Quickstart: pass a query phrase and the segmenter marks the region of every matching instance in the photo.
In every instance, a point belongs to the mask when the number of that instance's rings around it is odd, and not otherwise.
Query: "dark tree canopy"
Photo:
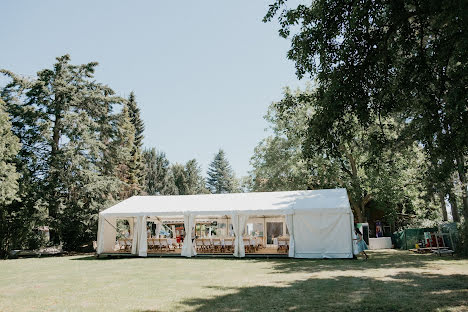
[[[342,136],[352,137],[353,132],[347,123],[347,116],[351,113],[365,130],[377,125],[381,130],[371,146],[377,151],[416,143],[423,147],[429,161],[433,164],[431,189],[443,197],[448,193],[456,204],[455,195],[459,193],[464,207],[465,219],[468,219],[467,179],[466,174],[468,151],[468,116],[466,87],[468,83],[468,53],[466,1],[459,0],[439,1],[435,0],[423,1],[406,0],[380,1],[371,0],[358,2],[323,0],[314,1],[310,4],[289,8],[284,0],[277,0],[271,6],[263,21],[270,21],[277,15],[280,25],[279,35],[292,41],[288,56],[295,63],[298,77],[311,77],[317,82],[317,91],[314,95],[320,122],[308,126],[308,138],[322,138],[308,141],[312,145],[335,145],[328,129],[336,128]],[[392,117],[404,122],[395,139],[391,140],[393,128],[384,122]],[[465,244],[468,252],[468,222],[465,222]],[[453,185],[454,174],[459,181]]]
[[[1,71],[11,80],[3,89],[1,95],[6,104],[7,110],[12,117],[13,131],[20,139],[22,146],[17,158],[18,168],[22,176],[20,194],[20,201],[11,203],[11,209],[18,211],[27,210],[29,215],[46,214],[45,219],[37,218],[36,226],[46,225],[50,227],[51,243],[57,244],[62,243],[65,249],[73,249],[94,239],[94,235],[97,225],[97,214],[107,203],[118,198],[120,184],[115,174],[115,165],[121,163],[119,155],[113,154],[116,142],[121,142],[118,119],[112,108],[124,103],[124,99],[114,95],[114,91],[107,86],[96,82],[93,77],[97,62],[79,65],[70,64],[70,56],[66,55],[58,58],[52,69],[45,69],[38,72],[36,79],[27,79],[5,70]]]

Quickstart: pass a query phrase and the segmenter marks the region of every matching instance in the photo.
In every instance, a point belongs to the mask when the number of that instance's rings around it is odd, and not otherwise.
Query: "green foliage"
[[[140,116],[140,110],[138,106],[136,101],[134,92],[131,92],[127,102],[129,116],[132,124],[134,128],[134,137],[133,146],[131,150],[131,158],[129,164],[129,170],[131,175],[133,175],[133,185],[138,187],[133,187],[133,194],[139,194],[143,193],[143,190],[139,188],[140,185],[145,185],[145,167],[142,153],[144,126],[143,121]]]
[[[211,193],[229,193],[238,192],[240,189],[238,181],[235,177],[230,165],[226,158],[225,153],[221,148],[215,156],[213,161],[211,162],[207,173],[208,177],[207,182],[207,187]]]
[[[134,160],[136,160],[137,154],[131,154],[135,147],[135,129],[130,116],[128,104],[125,104],[118,118],[118,134],[116,142],[115,140],[116,147],[115,151],[117,154],[116,160],[120,160],[116,167],[117,176],[122,183],[121,191],[119,197],[121,199],[125,199],[131,196],[139,193],[140,189],[138,178],[138,169]]]
[[[255,148],[251,163],[253,170],[250,174],[252,178],[252,191],[276,191],[299,190],[308,189],[313,183],[308,164],[302,152],[302,138],[301,134],[306,130],[307,112],[307,105],[302,105],[297,112],[289,114],[284,117],[280,114],[278,103],[273,103],[269,108],[267,114],[264,118],[269,124],[273,134],[260,142]],[[289,88],[285,88],[285,97],[296,96],[301,95],[300,91],[295,92],[294,96]],[[305,92],[310,92],[310,88]]]
[[[0,120],[0,254],[3,258],[11,248],[36,248],[43,243],[39,229],[50,228],[50,244],[62,244],[65,250],[76,250],[96,239],[98,212],[118,201],[139,194],[162,195],[207,193],[197,162],[193,159],[179,169],[176,164],[172,169],[164,153],[157,153],[155,149],[142,151],[144,126],[133,91],[127,100],[115,95],[112,89],[95,81],[93,76],[97,63],[93,62],[81,65],[71,65],[69,55],[58,58],[52,69],[40,70],[34,79],[27,79],[6,70],[0,70],[10,81],[1,89]]]
[[[204,186],[205,182],[203,177],[201,175],[201,170],[196,160],[194,159],[190,160],[184,165],[176,163],[170,166],[170,163],[163,152],[158,152],[153,148],[144,151],[143,155],[144,157],[147,170],[146,183],[146,192],[150,195],[188,195],[210,193]]]
[[[336,124],[325,133],[316,131],[322,121],[320,115],[316,113],[319,108],[314,97],[314,90],[309,87],[305,92],[298,91],[293,93],[287,88],[282,100],[271,105],[266,118],[270,123],[274,134],[261,142],[256,148],[251,163],[254,169],[252,173],[255,191],[266,191],[344,187],[347,189],[354,212],[361,222],[365,220],[371,209],[385,210],[387,221],[396,221],[398,214],[421,214],[432,209],[423,199],[425,195],[422,182],[427,168],[422,149],[416,144],[410,146],[400,145],[395,141],[401,122],[389,119],[366,128],[362,127],[352,115],[347,116],[342,122],[346,124],[347,130],[345,135],[340,129],[346,125]],[[383,127],[388,144],[385,149],[374,149],[375,136],[380,136]]]
[[[178,191],[174,181],[174,177],[170,167],[170,163],[166,156],[164,152],[157,152],[155,148],[150,149],[143,150],[143,157],[145,162],[146,168],[146,181],[145,190],[148,195],[173,195],[178,194]]]
[[[4,258],[11,245],[14,244],[15,230],[15,226],[19,225],[17,231],[25,232],[24,227],[17,223],[23,218],[18,218],[18,215],[8,209],[12,202],[19,200],[18,192],[19,188],[18,181],[20,176],[16,169],[15,158],[20,149],[19,139],[12,132],[10,119],[4,108],[4,103],[0,98],[0,258]]]
[[[34,218],[50,226],[51,242],[55,244],[62,243],[65,249],[75,249],[79,244],[87,243],[95,237],[97,222],[97,214],[107,203],[118,198],[119,182],[115,175],[115,164],[120,164],[120,156],[113,153],[122,141],[121,135],[128,129],[119,129],[117,119],[111,110],[117,105],[121,105],[125,100],[115,96],[113,91],[107,86],[98,83],[92,78],[97,63],[78,65],[70,65],[70,57],[66,55],[58,58],[52,69],[45,69],[38,72],[36,80],[28,80],[7,71],[1,71],[12,79],[2,91],[2,96],[12,117],[13,129],[21,140],[22,148],[18,156],[18,168],[22,175],[22,204],[15,203],[16,212],[21,214],[24,209],[29,215],[46,214],[47,218],[43,217]]]
[[[369,132],[377,124],[382,130],[382,135],[376,135],[372,141],[374,150],[385,149],[388,145],[384,121],[393,119],[403,124],[397,131],[397,140],[409,148],[415,144],[423,148],[429,163],[426,187],[430,193],[438,193],[443,202],[447,192],[455,203],[457,194],[461,195],[465,219],[468,220],[468,205],[466,167],[468,152],[468,118],[466,85],[468,81],[468,41],[466,35],[468,24],[463,1],[362,1],[356,4],[345,1],[318,0],[308,6],[300,5],[294,8],[287,8],[284,0],[277,0],[269,10],[263,21],[271,21],[277,14],[280,24],[280,36],[291,37],[291,47],[287,57],[295,62],[298,77],[310,76],[316,79],[318,85],[315,97],[318,118],[321,122],[309,127],[309,138],[327,134],[327,130],[336,128],[341,137],[352,138],[354,130],[342,121],[351,116],[362,129]],[[324,137],[324,141],[334,144],[329,135]],[[468,236],[468,222],[465,222],[465,232]],[[454,172],[459,180],[454,183]]]
[[[140,116],[140,110],[137,104],[135,95],[133,91],[132,91],[129,96],[127,103],[129,114],[130,119],[135,129],[135,133],[134,144],[135,147],[141,150],[142,148],[143,142],[142,142],[144,135],[143,137],[144,129],[145,129],[143,121]]]
[[[184,195],[205,194],[210,192],[205,188],[205,181],[201,174],[201,169],[196,160],[192,159],[187,162],[185,166],[177,163],[171,166],[171,170],[173,175],[175,184],[178,190],[178,195]]]
[[[19,139],[11,132],[11,125],[8,114],[4,110],[3,102],[0,98],[0,207],[10,203],[17,198],[19,173],[16,170],[16,166],[14,162],[14,158],[20,149]]]

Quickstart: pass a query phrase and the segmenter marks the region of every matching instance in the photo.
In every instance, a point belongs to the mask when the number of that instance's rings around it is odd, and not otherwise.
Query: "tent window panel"
[[[118,239],[129,238],[131,230],[130,229],[130,225],[127,219],[117,219],[116,231],[117,233],[116,238]]]
[[[263,237],[263,231],[264,231],[263,227],[263,223],[247,223],[246,228],[247,229],[246,232],[248,236]]]
[[[283,222],[268,222],[266,223],[267,227],[267,244],[273,244],[273,238],[275,238],[283,235]]]

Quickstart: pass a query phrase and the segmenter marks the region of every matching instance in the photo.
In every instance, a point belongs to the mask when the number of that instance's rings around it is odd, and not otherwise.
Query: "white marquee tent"
[[[284,216],[290,239],[289,246],[289,257],[302,258],[353,258],[353,217],[348,198],[346,189],[327,189],[324,190],[218,194],[198,195],[166,196],[133,196],[103,211],[99,215],[97,250],[98,255],[112,253],[116,239],[116,219],[123,219],[132,220],[134,242],[132,246],[132,253],[143,257],[147,257],[147,241],[146,220],[153,217],[164,218],[183,218],[184,226],[186,230],[185,241],[191,242],[196,218],[227,216],[231,218],[236,239],[234,245],[234,256],[241,257],[245,256],[243,240],[237,238],[242,236],[248,219],[257,216]],[[183,244],[181,255],[188,257],[195,256],[196,252],[193,244]]]

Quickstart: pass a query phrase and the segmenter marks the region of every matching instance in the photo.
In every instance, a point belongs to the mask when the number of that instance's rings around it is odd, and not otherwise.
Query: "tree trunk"
[[[361,205],[352,201],[351,200],[351,204],[353,211],[357,218],[359,223],[364,223],[365,221],[363,211],[361,209]]]
[[[352,180],[353,187],[361,191],[362,191],[360,185],[359,186],[359,181],[356,163],[354,158],[350,152],[346,149],[345,150],[346,156],[349,162],[351,167],[351,171],[343,169],[349,174]],[[351,200],[351,204],[352,208],[358,219],[358,222],[361,223],[365,222],[365,216],[364,212],[365,212],[366,199],[361,198],[357,201]],[[348,196],[349,198],[349,194],[348,192]]]
[[[448,221],[447,211],[446,207],[445,198],[445,193],[441,191],[437,194],[439,195],[440,207],[441,208],[443,221]]]
[[[468,186],[466,180],[465,166],[463,154],[456,158],[457,165],[457,169],[462,189],[462,197],[463,209],[464,221],[463,238],[464,242],[463,247],[463,251],[465,255],[468,255],[468,199],[467,188]]]
[[[449,200],[451,207],[453,222],[459,222],[460,220],[458,209],[458,207],[456,197],[452,190],[450,190],[449,193]]]

